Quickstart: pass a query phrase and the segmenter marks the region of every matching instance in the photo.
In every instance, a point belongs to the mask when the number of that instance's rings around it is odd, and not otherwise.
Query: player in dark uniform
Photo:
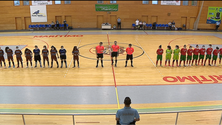
[[[18,46],[16,46],[15,54],[16,56],[18,67],[16,68],[19,68],[19,63],[20,61],[21,65],[23,69],[22,55],[21,57],[22,54],[22,51],[20,50]]]
[[[28,68],[28,61],[30,61],[31,69],[32,67],[32,51],[30,49],[26,48],[25,50],[25,54],[27,66],[26,68]]]
[[[9,67],[8,68],[12,67],[11,66],[11,62],[9,61],[12,61],[13,67],[14,69],[15,67],[13,57],[13,52],[8,46],[7,48],[6,46],[5,51],[7,54],[7,58],[9,63]]]
[[[57,68],[59,68],[59,64],[58,63],[57,58],[58,57],[59,59],[59,56],[55,47],[53,46],[51,46],[51,51],[50,49],[51,57],[51,69],[53,66],[53,60],[55,60],[57,64]],[[56,54],[58,56],[56,57]]]
[[[35,69],[37,66],[37,61],[39,61],[40,65],[40,67],[42,67],[41,63],[40,50],[37,45],[35,45],[35,49],[33,50],[35,63]]]
[[[1,48],[0,46],[0,64],[2,68],[2,63],[3,61],[4,65],[6,69],[6,65],[4,57],[4,52]]]
[[[65,50],[63,46],[62,45],[60,50],[59,50],[61,62],[61,69],[63,66],[63,60],[65,63],[67,69],[66,55],[66,48]]]
[[[46,46],[43,46],[42,54],[43,58],[43,64],[45,69],[45,59],[48,63],[48,69],[49,67],[49,61],[48,56],[49,52]]]
[[[78,67],[79,69],[79,51],[77,47],[78,46],[74,46],[72,53],[74,62],[74,64],[73,69],[75,66],[75,61],[77,61]]]

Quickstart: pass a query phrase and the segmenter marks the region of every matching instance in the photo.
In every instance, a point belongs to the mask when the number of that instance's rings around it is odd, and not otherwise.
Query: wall
[[[110,15],[115,15],[122,19],[122,28],[131,28],[132,23],[134,23],[136,19],[142,19],[142,16],[148,16],[148,23],[151,23],[151,16],[155,16],[159,17],[157,23],[167,23],[173,20],[176,22],[176,26],[181,26],[181,17],[187,17],[187,28],[189,28],[190,22],[190,18],[197,17],[200,7],[201,1],[198,1],[198,6],[192,6],[190,0],[188,6],[174,6],[160,5],[160,0],[157,5],[152,5],[150,0],[148,4],[142,4],[142,1],[117,1],[117,4],[119,4],[119,11],[115,12],[111,12],[111,14],[107,14],[106,12],[95,12],[95,4],[97,4],[97,1],[71,1],[71,4],[64,4],[63,0],[61,5],[55,5],[53,0],[53,5],[47,5],[47,10],[48,22],[46,23],[51,23],[51,21],[55,21],[55,16],[62,16],[63,20],[65,19],[65,16],[72,16],[72,24],[68,24],[76,28],[97,28],[97,15],[104,15],[104,22],[110,22]],[[20,6],[14,6],[13,1],[0,1],[0,30],[16,30],[15,17],[22,17],[22,29],[25,29],[25,17],[30,17],[30,6],[23,6],[23,2],[20,0]],[[198,28],[205,29],[214,29],[216,24],[206,24],[208,6],[213,6],[218,7],[222,6],[222,1],[205,1],[199,23]],[[104,1],[103,5],[104,4],[110,4],[110,1]],[[31,24],[43,24],[41,23],[30,23]],[[170,13],[170,16],[167,14]],[[30,3],[31,6],[31,0]],[[222,27],[219,28],[222,29]],[[182,0],[181,3],[182,5]]]

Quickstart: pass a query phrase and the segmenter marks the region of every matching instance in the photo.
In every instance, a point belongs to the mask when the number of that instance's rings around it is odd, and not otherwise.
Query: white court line
[[[163,74],[159,71],[161,70],[157,69],[156,65],[155,64],[149,56],[146,51],[145,51],[137,40],[137,38],[135,38],[135,40],[137,43],[141,48],[149,59],[152,63],[154,66],[155,68],[156,66],[156,68],[159,72],[163,78]],[[136,35],[136,37],[137,37],[137,36]]]
[[[73,61],[73,58],[72,58],[69,65],[67,70],[64,76],[65,78],[67,74],[71,65]],[[78,48],[81,42],[81,40],[80,40],[77,47]]]

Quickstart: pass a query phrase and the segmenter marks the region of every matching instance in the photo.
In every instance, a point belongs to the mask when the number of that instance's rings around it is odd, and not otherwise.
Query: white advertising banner
[[[161,5],[180,5],[180,2],[182,1],[177,0],[179,1],[173,0],[175,1],[171,1],[163,0],[162,2],[161,0]]]
[[[47,22],[47,16],[46,5],[42,6],[30,6],[31,21],[32,22]]]
[[[33,7],[34,6],[41,5],[52,5],[52,0],[45,1],[39,0],[35,0],[33,1],[32,2]]]

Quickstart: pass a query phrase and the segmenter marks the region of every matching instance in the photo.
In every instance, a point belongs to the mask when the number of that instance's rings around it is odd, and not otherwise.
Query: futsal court
[[[176,44],[181,48],[185,45],[194,47],[198,44],[200,48],[205,45],[207,49],[209,44],[212,44],[214,49],[217,47],[222,48],[222,35],[220,32],[194,31],[160,31],[124,30],[120,31],[116,30],[111,31],[109,30],[92,30],[87,31],[44,31],[10,32],[0,32],[0,45],[3,50],[7,45],[14,50],[17,45],[22,50],[22,54],[24,68],[8,68],[8,62],[6,58],[7,68],[0,68],[0,98],[0,113],[14,113],[71,114],[75,113],[86,114],[93,113],[97,114],[102,113],[116,113],[117,110],[124,107],[123,101],[126,96],[130,97],[132,101],[132,108],[136,108],[140,113],[153,112],[162,112],[203,110],[222,109],[222,71],[217,59],[217,66],[195,66],[182,67],[173,67],[165,66],[165,52],[169,44],[174,51]],[[40,68],[38,63],[38,68],[26,68],[26,63],[24,53],[25,48],[33,49],[36,44],[41,51],[45,44],[49,50],[53,44],[59,50],[62,44],[67,51],[67,60],[68,68],[57,68],[55,62],[53,68],[48,68],[46,62],[46,68]],[[207,111],[205,112],[196,112],[180,113],[178,120],[178,124],[219,124],[222,111]],[[72,124],[72,116],[55,116],[25,115],[26,125],[37,124],[46,124],[65,125]],[[165,114],[141,114],[141,121],[137,122],[137,125],[161,124],[175,124],[176,113],[167,113]],[[101,115],[99,116],[75,116],[75,123],[78,125],[94,125],[98,124],[105,125],[111,125],[115,124],[115,115]],[[13,115],[0,115],[0,124],[17,125],[23,124],[21,116]],[[104,67],[102,68],[100,64],[96,69],[96,58],[95,47],[102,41],[105,48],[104,57]],[[117,67],[111,65],[110,51],[109,47],[113,45],[115,40],[120,47],[120,53],[118,59]],[[130,67],[130,61],[128,61],[128,67],[125,67],[126,54],[125,50],[129,44],[133,44],[131,46],[135,49],[133,63],[134,67]],[[80,53],[80,68],[77,67],[73,68],[73,61],[72,50],[74,46],[78,46]],[[163,66],[156,66],[156,51],[160,44],[164,50],[163,59]],[[16,59],[14,54],[15,65],[17,65]],[[61,64],[59,59],[59,66]]]

